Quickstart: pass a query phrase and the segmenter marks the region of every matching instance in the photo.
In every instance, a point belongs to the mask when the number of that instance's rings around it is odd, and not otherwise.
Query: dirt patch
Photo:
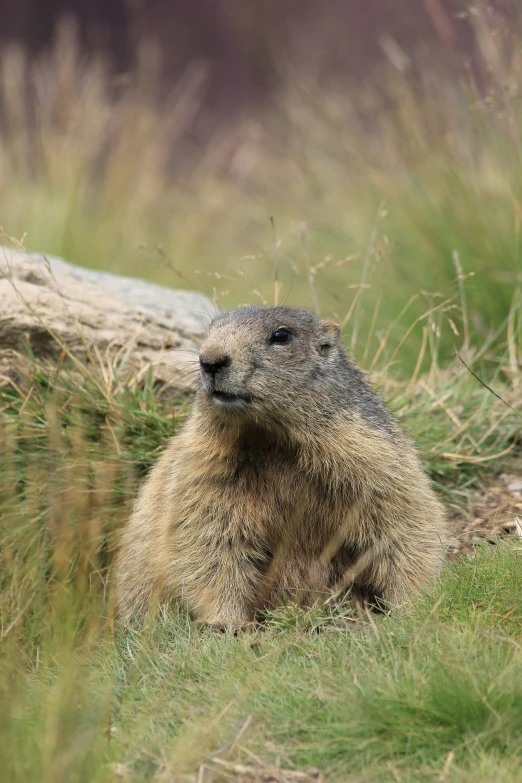
[[[449,517],[455,531],[455,535],[451,542],[449,554],[454,555],[462,551],[471,549],[477,539],[485,539],[501,535],[514,535],[522,538],[522,471],[513,469],[498,476],[485,479],[482,486],[470,491],[467,496],[467,509],[464,503],[461,508],[450,513]]]

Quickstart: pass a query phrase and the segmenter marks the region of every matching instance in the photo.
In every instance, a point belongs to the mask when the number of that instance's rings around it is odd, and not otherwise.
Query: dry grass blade
[[[277,767],[260,767],[254,764],[242,764],[234,763],[218,758],[213,758],[212,763],[225,770],[242,783],[322,783],[323,779],[319,771],[315,769],[311,769],[306,772],[284,769]]]
[[[509,408],[519,416],[522,417],[522,412],[518,410],[506,401],[496,392],[477,375],[468,365],[456,350],[456,354],[461,363],[465,366],[469,373],[485,388],[505,405]]]

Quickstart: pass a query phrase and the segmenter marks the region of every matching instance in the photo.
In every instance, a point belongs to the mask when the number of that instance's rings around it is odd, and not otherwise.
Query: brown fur
[[[361,600],[381,599],[395,606],[433,583],[443,556],[446,531],[443,511],[413,447],[342,347],[337,326],[302,309],[252,307],[224,314],[215,319],[200,352],[202,367],[194,410],[181,432],[173,439],[146,481],[124,533],[116,570],[117,603],[122,620],[144,614],[157,599],[187,604],[193,617],[210,624],[235,630],[253,621],[261,610],[289,598],[307,604],[344,586]],[[277,344],[273,335],[284,326],[291,334],[288,344]],[[216,391],[229,395],[224,403],[216,399]]]

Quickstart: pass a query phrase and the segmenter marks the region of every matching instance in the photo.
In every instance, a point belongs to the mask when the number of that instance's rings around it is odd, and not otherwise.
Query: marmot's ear
[[[327,355],[332,347],[339,343],[340,335],[340,329],[338,325],[329,320],[323,320],[321,324],[323,328],[323,333],[320,338],[318,346],[318,352],[322,355]]]
[[[337,324],[330,320],[323,320],[322,325],[329,337],[332,339],[333,343],[337,343],[340,338],[340,328]]]

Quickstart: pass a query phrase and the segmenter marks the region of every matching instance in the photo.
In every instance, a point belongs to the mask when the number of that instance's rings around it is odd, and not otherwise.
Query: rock
[[[143,377],[151,370],[154,380],[169,387],[187,388],[190,381],[190,364],[204,331],[216,309],[212,301],[200,293],[174,290],[142,280],[77,267],[59,258],[19,252],[0,246],[0,358],[26,353],[28,344],[35,356],[44,359],[57,357],[64,349],[86,364],[110,364],[125,377],[132,375]]]
[[[515,493],[520,493],[522,490],[522,480],[515,480],[508,484],[507,487],[508,490]]]

